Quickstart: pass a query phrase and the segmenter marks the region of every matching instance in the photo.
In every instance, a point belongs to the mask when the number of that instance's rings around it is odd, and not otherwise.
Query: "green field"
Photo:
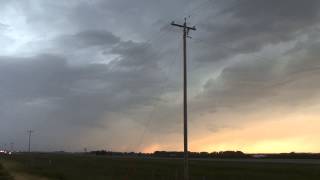
[[[50,179],[63,180],[106,180],[111,179],[118,180],[181,180],[183,172],[183,164],[182,160],[137,159],[131,158],[110,158],[101,156],[81,155],[73,155],[35,154],[30,155],[16,155],[9,157],[2,157],[0,161],[5,167],[10,164],[8,171],[11,173],[19,173],[33,175]],[[244,180],[282,180],[286,179],[291,180],[320,180],[320,164],[296,163],[257,162],[227,161],[190,161],[190,180]],[[0,179],[10,179],[4,169],[0,165]]]
[[[0,180],[11,180],[12,179],[8,172],[4,169],[4,168],[0,163]]]

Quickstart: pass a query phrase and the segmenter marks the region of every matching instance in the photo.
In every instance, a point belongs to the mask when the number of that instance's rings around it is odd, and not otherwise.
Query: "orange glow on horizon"
[[[151,145],[146,147],[142,149],[142,152],[145,153],[153,153],[153,152],[158,150],[162,148],[161,147],[159,144],[153,144]]]
[[[320,152],[320,144],[318,140],[320,136],[320,131],[318,130],[320,126],[320,121],[315,117],[304,117],[301,119],[287,118],[283,120],[278,120],[249,123],[245,124],[242,128],[236,129],[224,129],[212,134],[208,137],[201,139],[192,142],[190,147],[191,151],[206,151],[210,152],[215,151],[240,150],[249,153],[271,153],[290,152],[294,151],[297,152]]]
[[[306,152],[320,152],[320,145],[319,141],[320,135],[320,120],[318,119],[320,110],[320,106],[307,107],[302,111],[295,109],[291,109],[287,111],[283,109],[278,109],[278,111],[263,112],[257,112],[241,116],[237,114],[229,114],[226,116],[214,116],[217,123],[219,118],[222,123],[224,120],[244,118],[235,123],[231,122],[230,124],[234,123],[233,127],[226,126],[215,131],[210,130],[207,126],[211,121],[212,116],[203,116],[201,120],[197,121],[202,123],[194,124],[190,123],[189,130],[189,151],[198,152],[204,151],[208,152],[221,151],[226,151],[230,150],[234,151],[238,150],[247,153],[273,153]],[[178,134],[163,136],[161,142],[146,144],[147,145],[140,150],[149,153],[156,151],[182,151],[183,147],[182,142],[182,131]],[[256,119],[260,119],[257,121],[252,121]]]

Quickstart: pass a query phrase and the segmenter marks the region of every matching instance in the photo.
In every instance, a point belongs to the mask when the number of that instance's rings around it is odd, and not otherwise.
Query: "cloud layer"
[[[263,116],[273,111],[289,115],[292,111],[302,113],[309,108],[313,108],[319,101],[318,85],[319,59],[319,2],[315,0],[302,1],[296,0],[275,1],[277,0],[237,1],[174,1],[151,2],[142,0],[136,1],[105,1],[99,0],[58,2],[29,0],[27,1],[1,1],[0,24],[0,43],[3,48],[0,52],[0,142],[14,141],[19,149],[24,149],[27,129],[35,129],[34,148],[40,150],[80,150],[86,146],[90,149],[103,148],[124,151],[131,150],[180,149],[181,135],[181,31],[167,25],[172,19],[179,21],[180,17],[191,15],[191,23],[197,25],[198,31],[192,32],[193,39],[189,39],[189,73],[191,140],[196,144],[206,137],[211,137],[203,143],[214,143],[214,137],[218,137],[231,129],[238,130],[245,124],[277,120],[280,116],[269,117]],[[192,149],[207,148],[211,146],[193,145]],[[309,112],[308,117],[317,115],[316,111]],[[181,14],[175,11],[179,7]]]

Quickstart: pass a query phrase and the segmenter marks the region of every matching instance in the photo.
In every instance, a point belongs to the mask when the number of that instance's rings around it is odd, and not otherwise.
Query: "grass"
[[[12,180],[12,178],[9,174],[4,168],[1,163],[0,165],[0,180]]]
[[[165,160],[143,159],[133,159],[100,157],[87,155],[65,155],[43,154],[34,154],[30,155],[16,155],[5,160],[17,163],[15,171],[35,175],[46,177],[53,179],[60,180],[128,180],[178,180],[182,179],[183,171],[183,162],[180,160]],[[190,180],[210,180],[214,179],[225,180],[270,180],[268,179],[279,180],[287,179],[294,180],[320,180],[320,165],[314,164],[273,163],[251,162],[233,162],[199,161],[190,161]]]

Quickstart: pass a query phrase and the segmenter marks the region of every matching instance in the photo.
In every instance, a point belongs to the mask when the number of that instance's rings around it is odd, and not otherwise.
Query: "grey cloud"
[[[267,1],[263,0],[258,0],[253,2],[249,0],[246,0],[242,2],[244,5],[239,4],[240,8],[236,8],[234,12],[233,11],[234,16],[241,18],[248,18],[252,19],[256,21],[260,19],[263,21],[268,22],[274,24],[278,24],[277,22],[284,22],[292,21],[298,23],[305,23],[309,24],[311,21],[315,21],[318,15],[318,11],[320,3],[316,0],[307,0],[303,2],[296,0],[285,0],[281,1],[271,0]]]
[[[8,28],[8,26],[2,23],[0,23],[0,30],[4,30],[4,29]]]
[[[0,81],[2,85],[2,88],[5,88],[6,92],[16,97],[20,97],[24,98],[27,97],[34,98],[38,96],[47,96],[51,97],[61,93],[62,94],[66,92],[63,89],[64,85],[68,82],[67,75],[65,78],[63,73],[68,73],[65,68],[66,62],[62,59],[58,57],[52,56],[43,56],[38,56],[40,57],[30,59],[26,58],[19,58],[1,57],[1,62],[0,66],[1,70],[0,74]]]
[[[180,31],[168,26],[170,21],[182,19],[198,3],[191,1],[113,1],[96,0],[86,1],[15,1],[12,6],[24,18],[21,27],[25,28],[29,39],[36,35],[26,46],[14,47],[10,57],[0,57],[0,105],[1,133],[12,135],[20,129],[26,129],[29,125],[36,129],[42,129],[45,136],[53,141],[57,136],[64,140],[63,135],[68,135],[68,139],[57,144],[65,147],[72,141],[79,140],[84,132],[93,133],[99,128],[107,131],[120,121],[124,124],[136,124],[141,129],[151,120],[150,132],[156,134],[162,132],[169,136],[176,133],[181,119],[181,104],[178,98],[181,92],[181,84]],[[315,41],[310,46],[310,41],[318,37],[317,33],[312,37],[308,35],[316,30],[319,6],[318,1],[282,0],[247,0],[243,1],[214,1],[202,2],[201,8],[194,11],[190,21],[197,26],[198,30],[192,33],[193,39],[189,41],[190,83],[190,113],[192,121],[198,122],[198,117],[205,113],[218,114],[223,107],[227,113],[248,107],[246,112],[252,113],[251,106],[257,111],[262,110],[271,104],[281,106],[288,104],[299,105],[309,101],[316,93],[318,79],[316,75],[317,60],[319,47]],[[302,36],[307,36],[302,49],[291,48],[285,56],[278,59],[272,58],[256,61],[260,51],[265,47],[298,40]],[[237,62],[230,62],[239,55],[249,57],[252,52],[258,54],[248,59],[240,57]],[[20,50],[31,48],[27,58],[19,58],[25,55]],[[59,129],[59,135],[54,134],[53,127]],[[214,74],[221,72],[217,78],[209,78]],[[137,137],[127,137],[128,142]],[[221,127],[211,126],[215,131]],[[18,28],[13,25],[8,30]],[[23,29],[13,32],[19,34]],[[119,140],[110,138],[109,142]],[[126,136],[122,129],[121,135]],[[177,7],[182,11],[176,12]],[[192,97],[199,92],[199,96]]]
[[[57,38],[56,41],[59,43],[59,47],[65,47],[70,48],[75,47],[76,49],[81,48],[85,48],[95,46],[113,45],[114,44],[120,42],[120,38],[112,34],[111,32],[99,30],[87,30],[89,31],[84,31],[71,35],[64,35]]]
[[[312,102],[318,95],[318,90],[320,87],[316,82],[320,80],[318,76],[320,64],[318,60],[319,54],[319,43],[312,42],[308,41],[303,48],[279,58],[271,59],[250,59],[241,61],[225,68],[217,78],[208,80],[204,86],[204,90],[198,97],[193,100],[195,111],[209,112],[212,110],[226,109],[235,112],[241,111],[246,112],[258,111],[267,107],[278,108],[276,107],[287,108],[302,107],[306,104],[312,104]]]
[[[52,99],[55,103],[59,103],[58,108],[74,116],[78,112],[83,114],[77,118],[62,118],[67,121],[73,119],[80,122],[88,119],[95,120],[99,118],[85,118],[90,114],[98,116],[108,110],[121,112],[131,106],[146,104],[153,99],[153,93],[159,83],[160,79],[158,81],[154,69],[151,71],[146,70],[137,72],[134,70],[121,71],[114,68],[111,70],[108,66],[101,64],[73,67],[68,65],[65,59],[53,56],[43,55],[30,59],[22,60],[6,59],[2,58],[1,69],[1,76],[0,81],[2,85],[1,91],[3,96],[7,98],[13,98],[28,102],[37,99]],[[148,82],[148,86],[144,85]]]
[[[9,30],[9,26],[0,22],[0,43],[5,45],[3,47],[4,50],[7,46],[8,48],[8,44],[12,43],[14,41],[6,35],[5,36],[5,32]]]
[[[214,47],[208,56],[213,57],[206,59],[203,57],[199,58],[199,61],[209,61],[220,60],[229,56],[242,53],[250,53],[258,51],[265,46],[269,44],[275,44],[288,41],[293,40],[299,35],[316,26],[319,15],[319,2],[315,0],[302,1],[296,0],[291,1],[287,0],[281,2],[273,0],[269,1],[261,0],[252,2],[248,1],[234,2],[227,5],[233,7],[236,3],[235,7],[221,12],[218,16],[214,14],[208,19],[203,20],[199,23],[200,29],[205,29],[204,36],[199,38],[202,43],[209,47]]]
[[[8,57],[1,57],[0,62],[0,83],[1,101],[0,106],[2,112],[0,116],[4,124],[12,125],[21,121],[29,122],[28,124],[36,128],[44,130],[48,128],[47,135],[54,132],[48,129],[51,126],[57,127],[64,126],[64,128],[70,127],[78,127],[71,131],[65,131],[61,129],[61,134],[68,134],[70,137],[78,131],[85,129],[104,127],[108,130],[108,124],[113,124],[124,116],[128,119],[135,121],[139,123],[143,122],[139,115],[140,109],[150,106],[159,101],[160,97],[164,92],[164,89],[160,88],[165,83],[162,74],[162,69],[155,63],[149,63],[145,61],[156,62],[155,56],[153,50],[149,48],[144,49],[142,44],[132,42],[128,42],[128,47],[126,43],[121,43],[113,51],[121,57],[110,64],[87,64],[74,66],[69,64],[67,59],[60,56],[46,54],[28,58]],[[133,65],[140,68],[129,68]]]
[[[122,42],[120,43],[116,46],[111,49],[108,53],[117,54],[121,55],[121,60],[116,62],[117,66],[123,67],[132,68],[139,66],[150,68],[157,67],[157,62],[159,58],[158,54],[150,47],[150,44],[144,43],[135,43],[131,41],[126,41],[128,42]]]

